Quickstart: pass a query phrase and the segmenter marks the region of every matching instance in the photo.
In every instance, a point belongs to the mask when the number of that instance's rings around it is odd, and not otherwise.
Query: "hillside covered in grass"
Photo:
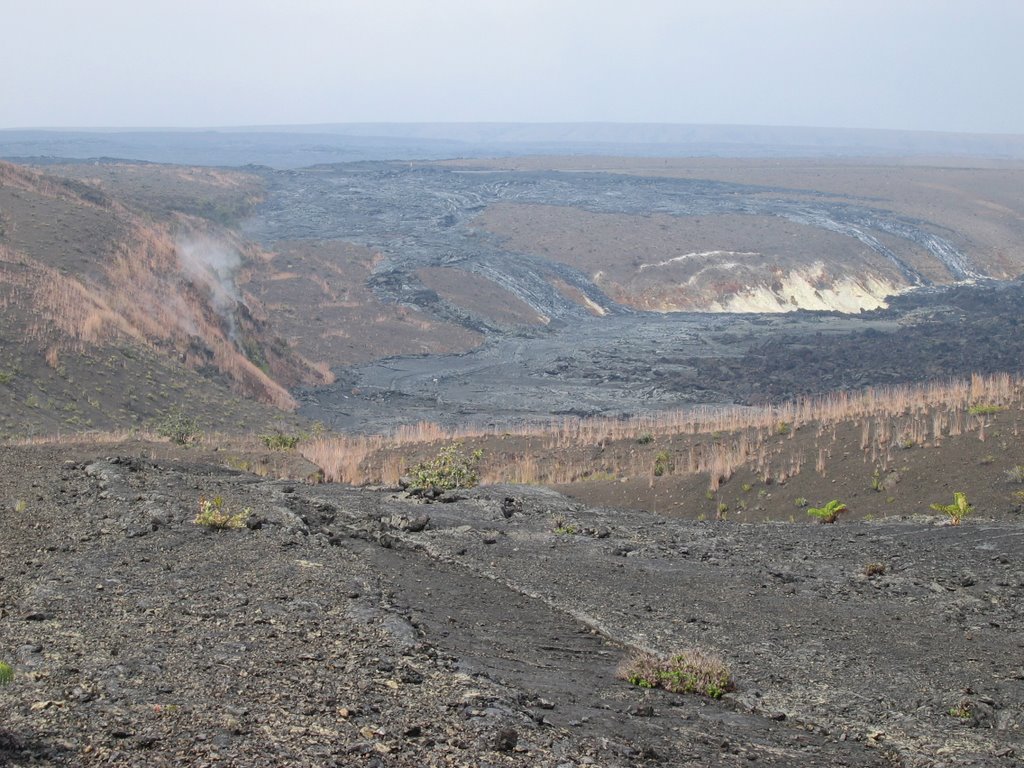
[[[0,402],[3,406],[0,437],[142,425],[181,407],[193,410],[206,421],[223,426],[237,426],[294,409],[290,386],[328,382],[329,374],[292,350],[272,329],[259,302],[240,288],[239,277],[268,257],[217,222],[196,213],[217,212],[227,199],[252,197],[252,183],[230,173],[215,175],[204,172],[191,192],[193,213],[181,212],[172,194],[159,208],[145,198],[121,199],[115,185],[56,176],[5,163],[0,164]],[[219,203],[202,203],[211,188],[217,192]]]

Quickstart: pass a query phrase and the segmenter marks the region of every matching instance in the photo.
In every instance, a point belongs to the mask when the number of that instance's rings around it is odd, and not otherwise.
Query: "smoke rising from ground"
[[[182,271],[191,282],[206,289],[209,293],[212,307],[226,323],[231,340],[236,341],[237,328],[234,313],[235,305],[242,300],[233,276],[241,264],[241,258],[237,251],[229,245],[204,235],[189,234],[178,236],[175,245]]]

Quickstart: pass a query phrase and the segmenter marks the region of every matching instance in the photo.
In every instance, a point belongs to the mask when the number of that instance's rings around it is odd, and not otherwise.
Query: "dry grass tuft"
[[[720,656],[697,649],[688,649],[666,658],[662,658],[648,652],[639,652],[626,659],[617,670],[617,677],[644,688],[661,688],[674,693],[695,693],[717,699],[735,687],[730,671]]]

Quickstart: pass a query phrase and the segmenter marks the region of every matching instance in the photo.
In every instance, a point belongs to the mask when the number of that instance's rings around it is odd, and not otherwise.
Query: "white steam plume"
[[[237,330],[234,312],[235,305],[242,300],[234,280],[234,275],[242,261],[236,249],[204,235],[179,235],[176,239],[176,250],[182,271],[193,283],[205,287],[209,292],[212,307],[227,324],[231,340],[237,343]]]

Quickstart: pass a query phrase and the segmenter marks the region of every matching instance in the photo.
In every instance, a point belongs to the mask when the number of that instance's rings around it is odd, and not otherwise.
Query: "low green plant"
[[[279,432],[274,433],[260,434],[260,439],[268,449],[285,451],[295,449],[299,443],[301,438],[297,435],[290,435]]]
[[[14,507],[14,512],[20,514],[25,512],[27,508],[27,503],[22,499],[20,499],[15,502]]]
[[[157,434],[170,440],[180,445],[184,445],[196,441],[200,435],[197,421],[183,412],[179,409],[173,409],[160,421],[156,428]]]
[[[552,530],[555,534],[562,535],[576,535],[579,531],[578,527],[570,522],[563,516],[558,516],[553,519]]]
[[[0,371],[0,384],[8,384],[13,380],[14,376],[14,372],[4,371]]]
[[[654,439],[652,433],[646,432],[639,435],[636,440],[637,444],[642,445],[646,445],[651,443]]]
[[[807,514],[817,518],[820,522],[828,524],[835,523],[840,515],[848,511],[847,505],[837,500],[832,500],[820,508],[808,508]]]
[[[743,483],[741,487],[741,490],[745,493],[749,493],[752,489],[753,486],[749,483]]]
[[[930,508],[936,511],[945,513],[950,519],[951,525],[959,525],[963,519],[974,511],[972,506],[968,501],[966,494],[961,492],[954,492],[954,500],[952,504],[946,505],[935,503],[931,504]]]
[[[223,498],[218,496],[212,499],[200,497],[199,502],[199,511],[193,523],[215,530],[223,530],[236,529],[245,527],[247,518],[253,510],[246,508],[240,512],[233,514],[226,508]]]
[[[441,449],[433,460],[418,464],[409,471],[412,479],[411,488],[415,490],[425,490],[429,489],[446,490],[475,487],[479,482],[478,468],[483,455],[483,451],[478,449],[469,454],[463,451],[461,442],[455,442]]]
[[[661,688],[674,693],[695,693],[717,699],[734,688],[734,683],[728,668],[722,659],[716,655],[695,649],[688,649],[664,659],[651,653],[639,652],[626,659],[620,666],[617,672],[618,677],[642,688]]]
[[[871,489],[877,492],[881,492],[884,488],[883,482],[880,469],[876,467],[872,474]]]
[[[775,427],[775,433],[780,436],[787,435],[793,430],[789,422],[783,421],[778,421]]]
[[[809,503],[807,499],[803,497],[799,497],[794,500],[795,506],[799,508],[803,508],[807,507]]]
[[[952,707],[946,712],[949,716],[961,719],[968,719],[972,717],[972,714],[968,704],[962,703],[954,707]]]
[[[979,416],[984,416],[996,414],[1007,409],[1005,407],[992,404],[976,404],[969,407],[968,412],[970,415]]]
[[[671,456],[668,451],[658,451],[655,457],[653,472],[654,476],[659,477],[663,475],[672,468]]]
[[[8,684],[12,681],[14,674],[13,668],[9,665],[3,662],[0,662],[0,685],[4,685]]]
[[[1024,483],[1024,465],[1016,465],[1006,471],[1005,474],[1007,480],[1012,483],[1020,484]]]

